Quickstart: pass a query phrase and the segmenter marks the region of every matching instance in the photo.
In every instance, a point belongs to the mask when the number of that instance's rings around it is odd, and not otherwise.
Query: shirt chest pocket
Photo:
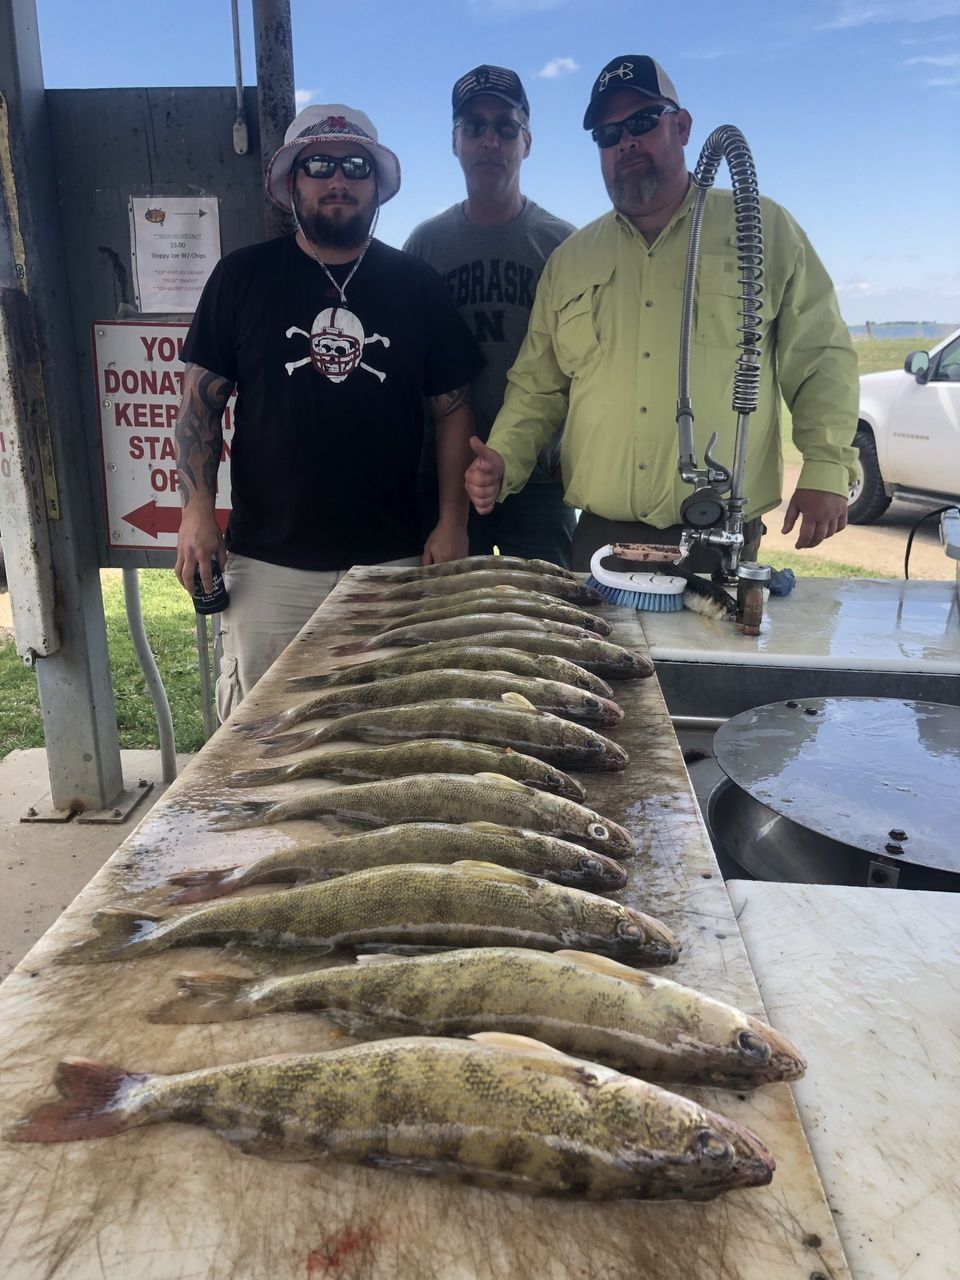
[[[737,345],[740,319],[740,288],[735,247],[731,245],[726,253],[705,253],[701,255],[698,269],[694,334],[694,340],[708,346],[721,346],[732,349]]]
[[[564,373],[573,378],[599,358],[602,349],[599,316],[599,296],[607,281],[601,281],[586,285],[582,290],[570,296],[557,310],[555,324],[555,346],[558,362]]]

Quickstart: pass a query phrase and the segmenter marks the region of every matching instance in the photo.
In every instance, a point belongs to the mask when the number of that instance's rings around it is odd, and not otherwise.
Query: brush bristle
[[[589,574],[585,583],[600,593],[609,603],[632,608],[639,611],[648,611],[665,613],[680,612],[683,607],[683,595],[679,593],[667,594],[615,588],[600,583]]]

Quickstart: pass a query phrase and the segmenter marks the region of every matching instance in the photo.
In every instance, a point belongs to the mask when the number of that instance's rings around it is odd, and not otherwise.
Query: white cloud
[[[319,88],[312,89],[295,89],[295,104],[298,112],[314,101],[321,92]]]
[[[960,53],[953,53],[955,54],[932,56],[919,56],[908,59],[906,65],[912,65],[921,64],[944,68],[960,67]]]
[[[563,75],[572,73],[579,70],[579,65],[572,57],[557,57],[548,61],[535,75],[544,78],[557,78]]]
[[[864,280],[850,281],[835,284],[837,294],[846,297],[868,297],[884,292],[883,288],[871,281]]]
[[[950,17],[960,16],[960,0],[912,0],[911,4],[905,5],[899,0],[839,0],[837,12],[833,20],[821,25],[827,29],[850,28],[881,23],[918,23]]]

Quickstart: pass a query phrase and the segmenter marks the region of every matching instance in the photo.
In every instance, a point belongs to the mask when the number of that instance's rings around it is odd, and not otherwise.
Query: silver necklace
[[[361,264],[366,253],[372,241],[379,215],[379,205],[378,205],[367,237],[359,255],[341,286],[335,279],[325,264],[318,255],[312,243],[303,231],[298,218],[294,215],[297,226],[314,259],[321,268],[339,295],[341,305],[347,307],[346,289]]]

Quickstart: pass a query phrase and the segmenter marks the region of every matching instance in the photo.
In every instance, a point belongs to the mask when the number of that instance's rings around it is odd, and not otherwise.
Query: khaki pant
[[[224,568],[225,583],[230,596],[230,605],[221,615],[218,644],[220,671],[216,686],[217,715],[224,722],[306,623],[348,570],[334,571],[307,571],[288,568],[229,553]],[[392,565],[407,566],[420,565],[420,557],[385,562]]]

